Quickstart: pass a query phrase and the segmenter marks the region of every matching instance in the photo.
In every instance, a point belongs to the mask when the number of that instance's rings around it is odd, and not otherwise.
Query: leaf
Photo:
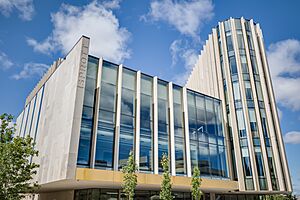
[[[33,180],[33,176],[37,173],[36,169],[40,166],[31,162],[31,158],[38,155],[38,151],[34,150],[34,144],[33,139],[29,136],[23,138],[18,136],[14,137],[15,133],[15,125],[12,125],[13,115],[3,114],[0,117],[1,126],[0,127],[0,199],[7,200],[12,200],[10,199],[18,200],[22,198],[25,193],[33,193],[38,187],[38,183],[31,181]]]

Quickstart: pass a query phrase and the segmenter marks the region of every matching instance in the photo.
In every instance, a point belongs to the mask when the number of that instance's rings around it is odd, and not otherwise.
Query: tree
[[[123,182],[123,190],[128,198],[128,200],[133,200],[134,196],[134,192],[137,185],[137,174],[136,176],[137,167],[132,151],[130,151],[126,166],[123,166],[122,171],[124,173]]]
[[[162,163],[163,171],[163,180],[161,185],[160,198],[162,200],[169,200],[173,199],[172,194],[172,187],[170,174],[169,169],[169,160],[166,154],[164,153],[162,156],[161,165]]]
[[[192,187],[192,196],[194,200],[200,200],[202,195],[202,193],[200,189],[201,181],[202,181],[200,177],[200,171],[198,167],[194,167],[193,170],[193,175],[191,183]]]
[[[34,144],[33,139],[29,136],[23,138],[18,136],[14,137],[15,131],[15,125],[12,121],[14,116],[6,114],[2,114],[0,117],[0,199],[7,200],[18,200],[24,197],[24,194],[33,193],[38,187],[37,182],[32,182],[33,176],[37,173],[36,168],[40,166],[30,161],[32,157],[37,156],[39,151],[34,150]]]
[[[290,194],[279,194],[271,195],[267,196],[267,199],[270,200],[297,200],[297,198],[294,194],[293,196],[292,193],[288,193]]]

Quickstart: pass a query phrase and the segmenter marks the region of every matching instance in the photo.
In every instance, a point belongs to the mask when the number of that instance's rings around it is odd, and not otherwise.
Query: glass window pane
[[[121,113],[127,115],[132,116],[134,115],[134,111],[135,107],[134,108],[135,102],[135,92],[132,90],[128,90],[130,89],[123,88],[122,90],[121,107]]]
[[[142,75],[141,80],[141,100],[140,105],[141,103],[140,112],[140,129],[141,127],[140,134],[140,164],[139,169],[142,171],[152,171],[153,169],[153,139],[152,118],[152,107],[153,109],[152,102],[152,77],[146,76],[147,75]]]
[[[116,85],[117,77],[117,72],[118,66],[114,64],[104,61],[103,60],[102,74],[101,78],[101,82],[112,83],[110,84]]]
[[[116,93],[116,86],[111,84],[108,84],[104,82],[103,81],[101,85],[100,102],[100,109],[101,109],[114,112],[115,111]]]
[[[136,90],[135,92],[136,86],[136,72],[128,69],[127,68],[123,68],[122,77],[122,83],[121,106],[120,126],[119,151],[119,164],[118,168],[121,169],[127,162],[128,157],[130,151],[133,151],[133,146],[135,122],[135,108]]]
[[[102,127],[100,124],[100,127],[97,132],[97,141],[96,150],[95,165],[96,167],[105,168],[111,169],[113,166],[113,152],[114,146],[113,148],[114,140],[114,129],[112,128],[108,128]]]
[[[233,85],[234,99],[235,101],[240,100],[241,100],[240,91],[239,84],[240,83],[236,81],[232,83]]]
[[[240,133],[240,137],[245,137],[247,136],[246,133],[245,123],[242,109],[237,109],[239,110],[236,110],[237,119],[239,132]]]
[[[94,104],[95,92],[98,63],[98,59],[90,57],[88,57],[87,73],[84,94],[84,98],[82,116],[80,132],[79,146],[78,151],[77,163],[81,165],[89,165],[90,159],[90,152],[91,140],[93,129],[93,124]]]
[[[136,77],[136,72],[133,71],[125,68],[123,68],[122,79],[122,87],[125,88],[132,90],[134,90],[136,85],[135,83]]]
[[[237,68],[237,66],[235,56],[231,56],[230,58],[229,56],[229,64],[231,71],[232,76],[233,74],[237,74],[238,73]]]
[[[96,144],[95,167],[99,168],[108,169],[112,169],[113,167],[114,144],[115,126],[115,118],[116,90],[117,72],[118,66],[107,61],[103,61],[102,74],[101,78],[100,91],[100,104],[98,121],[97,138]]]

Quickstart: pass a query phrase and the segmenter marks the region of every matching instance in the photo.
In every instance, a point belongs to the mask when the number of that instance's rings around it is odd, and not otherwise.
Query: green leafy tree
[[[269,195],[267,199],[270,200],[297,200],[297,198],[294,194],[293,196],[292,193],[288,193],[290,194],[283,194]]]
[[[170,174],[169,169],[169,160],[166,154],[164,153],[162,156],[161,165],[162,163],[163,171],[163,180],[161,185],[160,198],[162,200],[169,200],[173,199],[172,192],[172,186]]]
[[[23,138],[18,136],[14,137],[15,131],[15,125],[12,121],[14,116],[6,114],[2,114],[0,117],[0,200],[18,200],[24,197],[24,194],[33,193],[38,187],[37,183],[32,181],[33,177],[37,172],[36,169],[38,166],[37,164],[30,162],[31,158],[38,155],[38,151],[34,150],[34,144],[33,139],[29,136]]]
[[[192,189],[192,196],[194,200],[199,200],[201,199],[202,193],[200,189],[201,184],[200,171],[198,167],[194,167],[193,170],[193,175],[191,183]]]
[[[137,167],[132,151],[130,151],[126,166],[123,166],[122,171],[124,175],[123,178],[123,190],[128,198],[128,200],[133,200],[135,192],[134,194],[134,192],[137,185],[137,174],[136,176]]]

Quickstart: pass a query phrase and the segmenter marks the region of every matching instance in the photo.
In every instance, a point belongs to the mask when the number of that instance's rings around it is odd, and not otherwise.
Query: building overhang
[[[84,168],[76,168],[76,175],[75,179],[62,180],[44,184],[42,184],[39,192],[48,192],[66,190],[82,189],[91,188],[103,188],[118,189],[122,188],[123,176],[122,172],[118,171],[96,169]],[[238,182],[229,180],[218,180],[212,179],[202,178],[201,190],[204,192],[211,192],[224,193],[238,190]],[[160,190],[162,180],[162,176],[157,174],[137,173],[138,184],[136,189],[141,190]],[[191,178],[184,176],[171,176],[173,190],[178,191],[190,191],[191,185]]]

